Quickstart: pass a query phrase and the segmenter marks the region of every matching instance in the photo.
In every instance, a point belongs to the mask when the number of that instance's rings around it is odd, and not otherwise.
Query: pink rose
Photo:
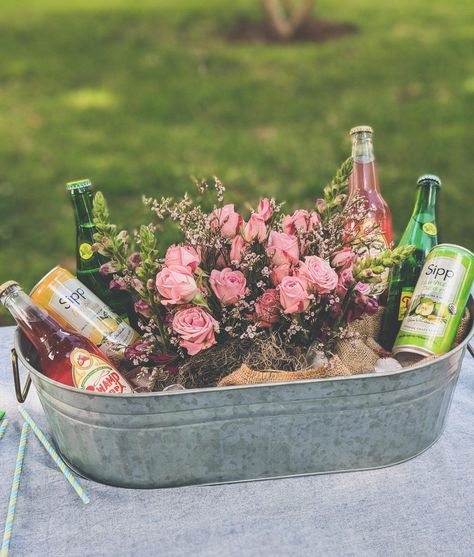
[[[233,270],[229,268],[226,268],[221,271],[216,270],[212,270],[210,275],[209,282],[214,293],[223,305],[235,305],[239,300],[240,296],[244,296],[246,293],[246,279],[242,272]]]
[[[298,277],[292,277],[288,276],[284,277],[279,287],[280,291],[280,302],[286,314],[291,313],[300,313],[304,311],[308,308],[310,301],[306,286],[306,282],[302,279]]]
[[[271,281],[274,286],[279,285],[284,277],[291,275],[291,267],[288,263],[283,265],[277,266],[272,269],[270,276]]]
[[[267,247],[267,254],[271,259],[273,264],[278,266],[290,263],[296,263],[299,259],[299,250],[297,237],[289,234],[272,231],[269,236]]]
[[[180,309],[174,316],[172,326],[174,333],[178,335],[181,347],[187,350],[188,354],[192,356],[196,354],[202,350],[210,347],[216,343],[214,332],[218,324],[214,318],[201,307],[194,306],[188,308]]]
[[[151,309],[149,305],[143,300],[140,299],[135,302],[134,305],[135,312],[145,317],[151,317]]]
[[[291,215],[286,215],[282,220],[282,227],[285,233],[290,234],[295,234],[299,231],[305,233],[311,230],[320,223],[320,216],[315,212],[309,212],[305,210],[297,210]]]
[[[192,246],[186,245],[181,246],[177,245],[171,245],[168,249],[165,256],[165,265],[168,267],[175,265],[189,267],[192,272],[195,272],[200,262],[200,258],[197,252]]]
[[[269,219],[270,219],[273,213],[272,208],[271,210],[270,202],[268,198],[264,198],[260,200],[257,213],[263,218],[265,222]]]
[[[228,204],[216,209],[209,215],[211,229],[220,228],[221,237],[232,239],[240,230],[243,220],[241,216],[234,210],[234,204]]]
[[[256,313],[259,318],[257,324],[261,327],[269,327],[274,324],[277,323],[280,317],[279,300],[278,291],[275,289],[267,289],[257,300],[255,305]]]
[[[248,222],[244,225],[243,234],[244,239],[248,242],[252,242],[253,240],[257,240],[261,243],[265,240],[267,233],[267,228],[265,224],[265,219],[261,215],[257,213],[253,213],[250,217]]]
[[[239,234],[233,238],[231,245],[230,254],[230,258],[231,262],[240,263],[246,246],[245,240]]]
[[[336,288],[336,292],[338,296],[342,298],[346,295],[348,289],[354,281],[352,271],[352,266],[342,269],[340,273],[339,272],[338,284]]]
[[[348,247],[344,247],[343,249],[339,251],[334,254],[331,261],[331,265],[336,268],[346,268],[352,264],[356,258],[356,254]]]
[[[156,276],[156,286],[157,290],[162,297],[161,303],[164,305],[187,303],[191,301],[198,292],[198,288],[191,272],[188,267],[173,265],[172,266],[163,268]]]
[[[338,281],[338,275],[325,260],[317,256],[307,256],[304,261],[297,270],[297,276],[307,281],[311,290],[324,294],[331,292],[337,287]]]

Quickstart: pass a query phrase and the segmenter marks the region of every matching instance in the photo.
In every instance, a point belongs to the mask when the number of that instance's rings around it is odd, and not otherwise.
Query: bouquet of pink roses
[[[127,351],[128,358],[136,364],[166,362],[173,357],[178,363],[221,343],[236,339],[249,342],[276,333],[282,342],[305,347],[313,345],[329,354],[338,338],[342,338],[349,323],[365,314],[374,314],[378,308],[377,298],[371,294],[374,284],[381,281],[386,269],[400,262],[411,253],[411,248],[388,250],[372,258],[366,254],[380,233],[362,226],[366,216],[365,206],[359,198],[347,203],[347,188],[353,162],[349,159],[341,167],[333,180],[324,190],[324,198],[318,199],[313,208],[297,210],[287,215],[275,200],[263,198],[245,219],[232,205],[224,203],[224,187],[216,177],[213,189],[203,181],[197,184],[199,197],[211,194],[217,196],[212,210],[206,211],[201,200],[194,201],[186,194],[178,202],[168,198],[144,200],[158,221],[141,227],[131,239],[129,234],[110,223],[106,203],[101,193],[96,194],[94,205],[95,222],[98,231],[94,248],[110,259],[101,271],[114,274],[111,287],[131,291],[142,331],[142,340]],[[182,243],[167,246],[159,246],[157,231],[167,219],[175,221],[182,235]]]

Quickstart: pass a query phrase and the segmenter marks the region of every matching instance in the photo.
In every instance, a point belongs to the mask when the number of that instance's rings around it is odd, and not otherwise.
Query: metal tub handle
[[[11,358],[13,375],[16,397],[19,403],[25,402],[31,385],[31,378],[28,373],[25,384],[22,390],[18,362],[18,355],[14,347],[11,351]]]

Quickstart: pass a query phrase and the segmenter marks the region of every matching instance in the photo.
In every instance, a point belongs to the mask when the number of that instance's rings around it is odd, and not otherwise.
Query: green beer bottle
[[[400,265],[392,269],[388,294],[387,305],[384,316],[382,330],[382,343],[385,348],[391,350],[405,314],[410,304],[410,300],[426,257],[432,248],[438,244],[438,235],[436,223],[437,203],[438,192],[442,182],[436,175],[423,175],[417,181],[417,195],[413,213],[400,241],[398,246],[415,245],[417,249]]]
[[[120,317],[128,321],[128,311],[130,307],[130,299],[127,293],[116,290],[109,290],[110,277],[100,274],[100,267],[108,260],[103,256],[92,250],[92,245],[95,241],[93,237],[97,230],[93,222],[92,211],[93,187],[89,178],[66,183],[66,188],[70,192],[74,211],[76,226],[76,252],[77,278],[83,283]]]

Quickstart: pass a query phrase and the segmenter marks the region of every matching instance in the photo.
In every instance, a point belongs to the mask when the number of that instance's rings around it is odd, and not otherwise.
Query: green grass
[[[238,18],[260,18],[258,0],[141,0],[68,0],[8,0],[0,12],[0,280],[15,279],[28,288],[56,263],[73,266],[74,236],[73,216],[63,183],[81,177],[90,177],[107,195],[114,218],[130,228],[148,217],[141,205],[140,195],[180,194],[191,187],[190,176],[220,176],[227,185],[229,198],[242,205],[266,194],[287,199],[290,207],[311,203],[350,150],[347,129],[358,123],[373,124],[381,185],[392,210],[396,234],[402,232],[413,204],[415,179],[424,172],[438,173],[444,181],[439,225],[443,240],[474,247],[472,209],[474,163],[472,158],[474,97],[474,57],[472,53],[474,5],[470,0],[423,0],[374,3],[370,0],[316,1],[316,15],[335,21],[354,22],[360,30],[357,34],[326,44],[275,45],[227,42],[223,36]]]

